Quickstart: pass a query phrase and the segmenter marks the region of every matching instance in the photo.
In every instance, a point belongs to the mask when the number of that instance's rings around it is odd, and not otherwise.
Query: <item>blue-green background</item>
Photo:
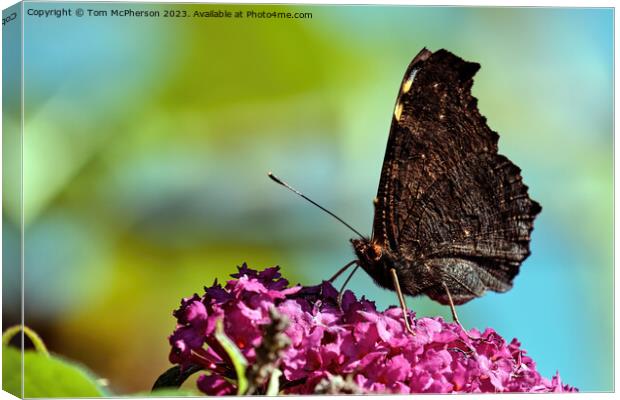
[[[491,293],[458,309],[466,327],[492,327],[509,340],[517,336],[546,377],[559,370],[564,381],[585,391],[613,390],[612,140],[613,10],[605,9],[371,7],[367,6],[295,6],[288,9],[313,12],[313,18],[300,20],[92,18],[25,18],[25,78],[24,175],[26,323],[42,334],[52,351],[82,362],[108,380],[117,394],[148,389],[157,375],[169,366],[167,336],[175,326],[171,313],[181,299],[232,273],[243,261],[260,268],[278,263],[293,283],[313,284],[325,278],[353,257],[348,240],[353,233],[268,180],[265,173],[271,169],[362,231],[370,234],[375,194],[396,94],[406,65],[422,47],[443,48],[482,65],[472,89],[491,128],[500,133],[499,150],[521,167],[532,197],[543,205],[532,238],[532,252],[508,294]],[[4,196],[4,244],[17,240],[18,181]],[[385,306],[396,303],[396,295],[378,288],[361,272],[349,286]],[[238,10],[277,10],[277,6],[140,5],[133,9]],[[449,310],[423,297],[408,302],[419,315],[449,315]],[[25,3],[25,10],[59,8],[58,4]],[[89,4],[81,7],[100,10],[130,7],[113,4]],[[4,116],[17,124],[18,116]]]

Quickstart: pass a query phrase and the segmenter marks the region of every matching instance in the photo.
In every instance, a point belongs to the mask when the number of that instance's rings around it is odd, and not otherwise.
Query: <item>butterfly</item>
[[[506,292],[510,289],[522,263],[530,254],[529,244],[534,221],[542,207],[528,196],[528,187],[523,183],[519,168],[506,157],[498,153],[498,134],[490,129],[477,107],[477,101],[471,94],[473,77],[480,67],[479,63],[467,62],[446,50],[430,51],[424,48],[411,61],[402,80],[395,106],[377,194],[374,201],[375,211],[371,238],[365,237],[332,213],[273,176],[271,177],[335,217],[357,233],[361,238],[351,240],[357,259],[346,265],[331,280],[353,264],[367,272],[379,286],[397,292],[409,330],[406,307],[403,295],[424,295],[444,305],[450,305],[454,319],[459,323],[454,307],[484,295],[485,291]]]

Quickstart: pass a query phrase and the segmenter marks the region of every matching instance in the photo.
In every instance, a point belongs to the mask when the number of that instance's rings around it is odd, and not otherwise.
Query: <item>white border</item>
[[[36,0],[24,0],[24,3],[69,3],[73,2],[84,3],[169,3],[192,4],[210,3],[219,4],[295,4],[318,5],[403,5],[430,6],[467,6],[474,7],[478,6],[489,7],[570,7],[593,8],[600,7],[611,8],[615,8],[616,1],[610,0],[593,0],[589,1],[567,0],[543,0],[537,1],[533,0],[525,1],[506,0],[502,1],[482,0],[473,1],[461,0],[450,0],[446,1],[434,0],[417,1],[413,0],[370,1],[358,0],[341,0],[337,1],[323,0],[299,1],[301,0],[280,1],[242,0],[222,1],[209,0],[203,1],[184,1],[180,0],[162,1],[137,0],[133,1],[88,1],[72,0],[58,1]],[[0,0],[0,4],[3,9],[17,3],[17,1],[7,0]]]
[[[393,0],[385,2],[358,1],[349,1],[345,0],[335,1],[318,0],[308,1],[291,0],[287,1],[258,1],[254,0],[236,1],[212,1],[192,2],[175,0],[169,1],[158,1],[136,0],[135,3],[177,3],[194,4],[198,3],[263,4],[298,4],[321,5],[333,4],[342,5],[403,5],[436,6],[527,7],[574,7],[593,8],[598,7],[615,8],[617,2],[600,0],[582,1],[573,0],[557,1],[523,1],[505,0],[500,3],[496,1],[473,1],[455,0],[443,1],[431,0],[421,1]],[[620,248],[620,240],[617,235],[619,223],[616,219],[615,210],[618,202],[616,179],[620,167],[615,161],[615,155],[618,149],[618,144],[615,138],[615,117],[614,120],[614,260],[614,322],[618,320],[618,308],[616,304],[615,288],[619,286],[619,278],[615,271],[615,259],[616,249]],[[570,394],[543,394],[537,396],[548,396],[562,399],[571,396],[585,397],[593,399],[615,399],[615,393],[583,393],[578,395]],[[618,371],[618,361],[620,354],[615,343],[617,331],[614,324],[614,390],[619,382],[620,375]],[[615,52],[618,41],[618,32],[614,29],[614,116],[618,114],[618,106],[615,100],[615,95],[619,85],[615,79],[616,73]],[[526,398],[538,395],[530,394],[500,394],[501,398],[509,400]],[[388,396],[377,396],[367,395],[363,399],[375,399],[382,398],[411,400],[411,396],[392,395]],[[18,2],[9,0],[0,0],[2,10]],[[489,395],[467,395],[467,399],[484,399]],[[5,392],[0,392],[0,399],[14,399],[14,397]],[[432,395],[433,398],[454,398],[453,395]],[[38,2],[49,3],[53,1],[44,1],[26,0],[25,3],[33,3]],[[0,151],[0,177],[2,170],[2,156]],[[86,2],[77,0],[66,0],[62,2]],[[303,396],[303,399],[313,398],[316,396]],[[616,24],[616,15],[614,11],[614,28]],[[97,3],[95,0],[87,3]],[[0,66],[2,56],[0,51]],[[301,398],[301,396],[286,396]],[[1,93],[1,79],[0,81],[0,95]],[[0,197],[0,206],[3,201]],[[574,318],[580,318],[576,314]],[[321,399],[325,396],[317,397]],[[2,119],[0,115],[0,124]]]

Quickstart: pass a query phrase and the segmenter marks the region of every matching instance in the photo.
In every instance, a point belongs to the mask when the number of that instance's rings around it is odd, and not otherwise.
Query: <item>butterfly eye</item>
[[[374,243],[369,248],[370,251],[369,252],[372,256],[375,261],[378,261],[382,256],[383,250],[381,246],[381,245]]]

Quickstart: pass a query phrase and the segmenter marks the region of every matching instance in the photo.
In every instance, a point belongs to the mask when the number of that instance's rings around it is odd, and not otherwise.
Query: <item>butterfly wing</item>
[[[449,283],[459,303],[480,295],[487,289],[502,291],[508,290],[521,262],[529,255],[529,235],[540,206],[530,199],[519,174],[520,170],[506,158],[497,154],[498,134],[489,128],[477,108],[477,100],[471,96],[472,79],[480,64],[467,62],[445,50],[432,53],[424,48],[410,64],[403,79],[394,114],[378,191],[373,229],[373,239],[404,259],[423,261],[442,272],[443,281]]]
[[[403,236],[411,234],[416,236],[423,245],[418,250],[419,257],[439,271],[443,282],[449,286],[457,305],[482,295],[486,289],[501,292],[509,290],[521,264],[530,255],[529,244],[534,219],[541,209],[539,204],[529,198],[526,185],[522,181],[519,168],[502,155],[480,153],[464,159],[457,167],[447,171],[436,179],[432,187],[423,194],[403,227]],[[448,302],[444,288],[437,285],[426,294],[443,303]]]

